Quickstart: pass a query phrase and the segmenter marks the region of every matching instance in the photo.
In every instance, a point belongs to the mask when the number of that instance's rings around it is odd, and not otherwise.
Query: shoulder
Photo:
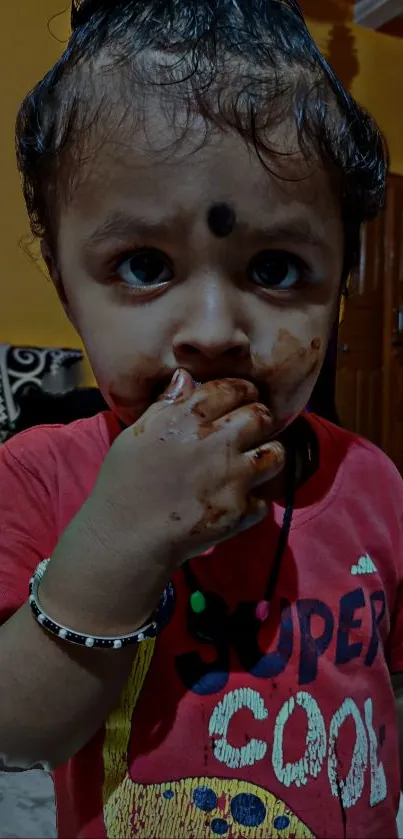
[[[61,425],[38,426],[18,434],[0,448],[0,492],[2,514],[7,506],[7,498],[18,498],[21,509],[29,504],[32,509],[45,506],[49,516],[52,511],[62,530],[92,490],[103,462],[109,449],[120,430],[118,422],[112,413],[105,412],[88,419],[82,419],[65,426]]]
[[[337,426],[312,414],[308,419],[315,431],[319,440],[321,456],[320,468],[325,472],[333,469],[335,464],[342,473],[344,490],[357,491],[362,499],[369,498],[382,500],[382,507],[386,508],[386,501],[403,516],[403,480],[397,468],[387,455],[375,445],[369,441],[352,432]]]
[[[402,483],[402,478],[396,467],[388,456],[372,442],[346,429],[335,425],[315,415],[307,417],[321,440],[325,438],[337,449],[339,454],[343,454],[347,459],[359,469],[375,468],[384,476]]]
[[[19,468],[42,477],[49,470],[54,471],[65,466],[70,469],[83,463],[96,460],[102,461],[119,430],[117,421],[111,413],[106,412],[87,419],[81,419],[68,425],[41,425],[19,433],[0,448],[0,467]]]
[[[65,426],[39,426],[20,433],[0,447],[0,536],[1,540],[0,623],[24,601],[30,575],[40,560],[51,555],[60,536],[85,501],[92,489],[107,451],[119,431],[119,426],[112,414],[106,413]]]

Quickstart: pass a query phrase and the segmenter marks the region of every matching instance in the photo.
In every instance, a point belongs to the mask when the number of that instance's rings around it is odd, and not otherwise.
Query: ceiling
[[[403,38],[403,17],[401,16],[393,19],[387,23],[382,26],[379,31],[396,37]]]
[[[353,7],[353,16],[356,23],[394,36],[403,38],[403,0],[355,0],[343,0]]]
[[[403,38],[403,0],[300,0],[302,10],[306,17],[318,22],[325,22],[331,20],[335,22],[344,23],[353,20],[358,24],[393,36]]]

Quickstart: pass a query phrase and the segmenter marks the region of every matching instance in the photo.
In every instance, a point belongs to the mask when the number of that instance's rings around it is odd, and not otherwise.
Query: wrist
[[[39,598],[39,589],[51,561],[49,558],[39,563],[30,581],[29,590],[29,604],[33,615],[38,624],[48,633],[59,639],[74,645],[92,649],[107,650],[113,649],[117,650],[135,645],[148,639],[155,638],[166,613],[170,598],[166,589],[160,600],[158,608],[154,614],[144,625],[127,633],[118,632],[106,634],[92,631],[91,633],[78,628],[76,624],[70,626],[62,623],[46,610]]]
[[[74,587],[74,598],[70,578],[66,578],[60,568],[56,568],[56,563],[53,558],[36,589],[36,601],[41,611],[58,625],[75,631],[77,634],[108,638],[126,636],[142,630],[155,622],[159,603],[164,590],[164,586],[147,597],[136,594],[129,599],[121,597],[106,583],[102,594],[85,585],[78,578]]]
[[[133,632],[148,622],[158,606],[160,597],[169,581],[170,573],[166,567],[144,551],[137,557],[132,550],[130,554],[110,548],[93,535],[88,527],[83,535],[82,522],[75,522],[63,535],[56,547],[40,586],[39,598],[43,609],[64,625],[75,627],[85,633],[101,635],[123,635]]]

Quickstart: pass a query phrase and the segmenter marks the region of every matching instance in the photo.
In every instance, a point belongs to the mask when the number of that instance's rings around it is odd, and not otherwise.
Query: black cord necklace
[[[229,632],[228,608],[223,598],[212,592],[203,592],[200,588],[195,574],[189,562],[182,566],[186,582],[191,593],[188,606],[188,628],[193,637],[204,643],[215,643]],[[262,624],[269,615],[270,607],[277,584],[282,561],[286,550],[293,516],[296,488],[302,477],[304,464],[303,462],[299,471],[298,456],[296,446],[291,446],[288,452],[286,467],[285,498],[286,505],[281,529],[272,567],[269,576],[263,599],[257,604],[255,615],[257,621]],[[308,441],[307,450],[307,457],[310,467],[312,458],[312,452]]]

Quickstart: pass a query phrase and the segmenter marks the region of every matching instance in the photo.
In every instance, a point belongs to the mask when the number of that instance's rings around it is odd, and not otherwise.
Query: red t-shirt
[[[395,837],[400,784],[395,707],[389,672],[403,671],[403,612],[400,599],[403,565],[402,539],[403,485],[392,463],[372,445],[315,417],[309,418],[319,440],[321,468],[299,491],[289,540],[268,622],[257,632],[253,611],[265,588],[284,511],[276,504],[265,522],[218,547],[211,556],[196,559],[193,565],[202,588],[224,596],[230,611],[244,616],[230,640],[216,647],[198,642],[188,633],[187,612],[189,593],[181,570],[175,575],[172,616],[156,640],[141,644],[119,706],[96,737],[66,765],[55,772],[59,834],[64,839],[151,837],[350,837]],[[3,621],[26,600],[30,574],[40,560],[51,555],[59,537],[92,489],[103,460],[120,427],[110,413],[64,427],[42,427],[22,433],[0,449],[1,547],[0,614]]]

